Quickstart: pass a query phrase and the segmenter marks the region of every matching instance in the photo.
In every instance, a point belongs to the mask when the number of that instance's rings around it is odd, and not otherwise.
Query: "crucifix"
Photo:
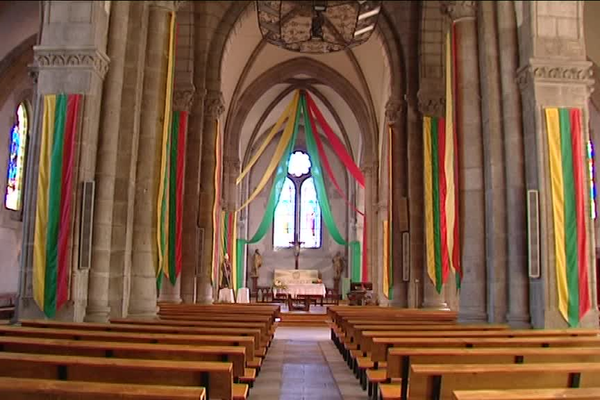
[[[295,239],[292,243],[291,241],[290,243],[293,247],[295,262],[295,269],[298,270],[299,268],[299,258],[301,246],[304,242],[299,241],[297,235],[295,235]]]

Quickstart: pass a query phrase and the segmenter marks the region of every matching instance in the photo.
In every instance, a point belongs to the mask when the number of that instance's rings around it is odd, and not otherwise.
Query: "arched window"
[[[301,242],[301,248],[320,248],[322,235],[321,212],[317,197],[313,179],[311,175],[311,164],[309,156],[305,152],[297,151],[290,156],[288,171],[288,176],[283,187],[280,199],[275,211],[274,221],[273,242],[273,247],[284,248],[292,247],[297,240]]]
[[[10,133],[9,156],[7,172],[7,181],[5,197],[5,207],[10,210],[16,211],[20,211],[22,207],[23,192],[24,184],[24,172],[25,156],[29,125],[29,121],[27,109],[25,103],[21,102],[18,107],[16,113],[15,120]]]

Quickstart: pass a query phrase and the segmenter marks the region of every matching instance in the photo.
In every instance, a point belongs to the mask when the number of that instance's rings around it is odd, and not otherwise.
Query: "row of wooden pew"
[[[371,398],[384,400],[411,399],[499,400],[600,399],[600,331],[592,329],[540,330],[514,330],[505,325],[491,324],[469,325],[457,324],[455,312],[399,309],[390,308],[337,306],[327,309],[332,321],[330,336]]]
[[[115,319],[106,324],[98,323],[77,323],[43,320],[23,320],[16,326],[0,326],[0,398],[21,399],[213,399],[239,400],[246,399],[259,371],[274,334],[279,306],[250,304],[180,305],[160,304],[160,319],[152,320]]]

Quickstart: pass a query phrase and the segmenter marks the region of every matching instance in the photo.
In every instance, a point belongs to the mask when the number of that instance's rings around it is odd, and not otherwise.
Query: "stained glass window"
[[[311,165],[309,156],[305,153],[299,151],[295,151],[290,157],[288,168],[288,174],[296,177],[300,177],[309,173]]]
[[[311,177],[303,181],[301,188],[300,221],[300,241],[303,242],[302,247],[307,248],[319,248],[321,245],[321,211],[317,199],[313,178]]]
[[[25,105],[22,101],[18,106],[15,118],[15,122],[11,130],[10,137],[7,184],[5,199],[5,207],[11,210],[20,211],[22,206],[25,154],[28,130],[28,119],[27,110]]]
[[[294,182],[291,179],[287,178],[284,184],[278,205],[275,210],[274,221],[274,230],[273,241],[274,247],[291,247],[290,242],[294,242],[295,220],[296,190]]]
[[[275,211],[274,221],[273,242],[274,247],[283,248],[290,248],[297,238],[301,243],[302,248],[321,248],[321,211],[318,203],[313,179],[311,175],[311,163],[309,155],[301,151],[296,151],[290,157],[288,167],[288,177],[284,185],[280,199]]]

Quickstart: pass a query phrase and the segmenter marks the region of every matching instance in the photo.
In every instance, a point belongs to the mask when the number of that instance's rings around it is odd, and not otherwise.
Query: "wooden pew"
[[[453,391],[458,390],[489,389],[536,389],[540,388],[600,387],[600,363],[546,363],[542,364],[488,364],[484,365],[458,364],[439,365],[435,364],[423,364],[411,366],[408,399],[426,399],[451,400]]]
[[[567,389],[528,389],[506,390],[485,390],[463,391],[454,391],[453,396],[453,400],[555,400],[559,399],[570,400],[596,400],[600,399],[600,388],[571,388]]]
[[[142,320],[119,318],[114,318],[109,321],[110,323],[115,324],[137,325],[150,326],[164,326],[187,327],[214,327],[237,328],[243,328],[260,329],[262,334],[265,338],[272,339],[272,333],[270,332],[266,323],[258,322],[247,322],[225,321],[197,321],[189,320],[191,321],[161,320]]]
[[[417,347],[421,348],[426,347],[457,347],[468,348],[491,347],[574,347],[578,346],[583,347],[600,347],[600,337],[590,336],[583,336],[581,337],[523,337],[517,338],[495,337],[490,338],[470,337],[457,337],[447,338],[443,337],[417,338],[385,338],[377,337],[373,338],[373,344],[371,354],[372,360],[376,362],[387,361],[387,352],[390,347]]]
[[[163,326],[141,325],[113,324],[99,323],[84,323],[66,322],[47,320],[20,320],[21,326],[26,327],[61,329],[71,329],[97,331],[116,332],[162,333],[171,334],[204,335],[218,335],[222,334],[230,336],[253,336],[255,343],[259,345],[255,350],[259,350],[262,345],[267,345],[262,340],[260,329],[244,328],[224,328],[202,327],[177,327]]]
[[[66,380],[70,381],[103,382],[130,384],[155,384],[171,386],[199,386],[205,388],[207,399],[239,399],[246,398],[248,389],[246,384],[233,384],[232,364],[224,362],[199,362],[123,359],[114,358],[110,359],[91,357],[10,353],[0,353],[0,376]]]
[[[93,357],[146,359],[184,361],[199,361],[230,362],[233,366],[233,378],[242,378],[246,375],[245,360],[245,348],[238,346],[204,346],[170,345],[139,343],[113,342],[90,341],[21,337],[16,336],[12,337],[5,336],[0,338],[0,352],[43,354],[73,355]]]
[[[204,335],[188,335],[141,333],[115,332],[91,331],[68,329],[37,328],[8,326],[0,326],[0,336],[12,336],[45,338],[119,342],[133,342],[159,344],[177,344],[211,346],[244,346],[247,359],[254,359],[254,337],[246,336]]]
[[[406,398],[411,378],[409,374],[411,365],[430,364],[474,364],[551,363],[566,362],[570,363],[583,362],[593,362],[600,363],[600,347],[580,348],[576,347],[570,348],[544,348],[511,347],[507,348],[394,348],[389,350],[387,373],[388,380],[400,382],[400,385],[382,385],[382,393],[386,391],[393,393],[400,389],[401,398]],[[384,399],[391,396],[383,395]]]
[[[44,379],[0,377],[0,397],[12,400],[110,400],[118,399],[123,400],[206,400],[205,389],[200,387],[188,387],[149,385],[141,385],[89,382],[65,381]]]

